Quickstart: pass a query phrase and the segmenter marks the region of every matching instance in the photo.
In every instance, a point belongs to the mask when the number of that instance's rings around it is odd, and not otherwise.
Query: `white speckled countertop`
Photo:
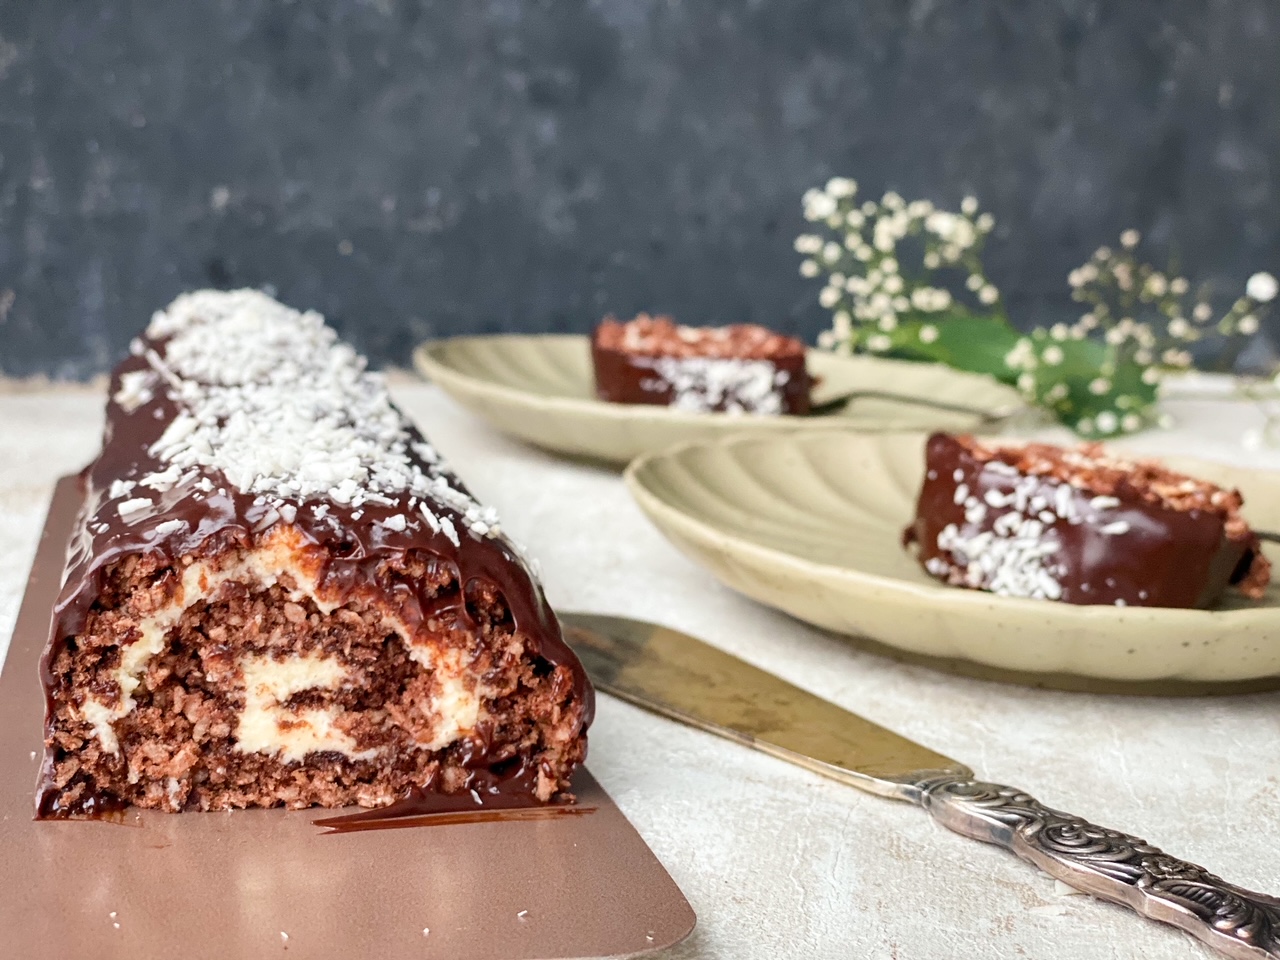
[[[972,765],[979,775],[1025,788],[1051,805],[1139,835],[1248,887],[1280,894],[1280,758],[1280,693],[1176,700],[1053,693],[957,677],[866,653],[734,594],[667,544],[632,504],[617,473],[559,461],[499,436],[430,386],[396,375],[393,392],[482,500],[498,507],[507,528],[540,559],[550,600],[561,608],[635,615],[684,629],[817,693]],[[1059,895],[1053,881],[1005,853],[947,832],[918,809],[876,798],[602,696],[588,764],[660,857],[700,915],[697,931],[667,958],[856,958],[860,960],[1030,957],[1045,960],[1182,960],[1213,955],[1183,934],[1086,897]],[[0,655],[7,646],[54,480],[79,469],[97,451],[103,394],[90,386],[0,390],[0,615]],[[1178,426],[1130,440],[1127,447],[1280,468],[1280,450],[1246,451],[1239,440],[1261,417],[1245,404],[1181,400],[1168,403]]]

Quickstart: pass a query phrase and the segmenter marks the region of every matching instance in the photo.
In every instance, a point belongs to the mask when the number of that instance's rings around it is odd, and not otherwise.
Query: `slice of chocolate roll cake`
[[[390,400],[381,380],[313,313],[300,314],[255,291],[188,293],[156,315],[112,380],[102,455],[82,475],[84,503],[70,542],[65,578],[42,666],[47,697],[46,752],[36,803],[39,817],[91,815],[129,804],[171,811],[267,806],[382,806],[414,795],[461,807],[547,801],[565,794],[573,768],[584,758],[594,695],[533,575],[489,508],[481,507]]]
[[[667,316],[652,317],[643,313],[625,324],[609,316],[597,326],[592,337],[592,354],[598,398],[615,403],[667,405],[683,411],[761,414],[807,414],[810,409],[811,380],[806,369],[804,343],[756,325],[741,324],[717,328],[700,328],[677,325]]]
[[[1108,455],[1098,443],[1071,449],[1044,444],[988,445],[968,436],[934,435],[926,442],[926,475],[919,495],[915,522],[904,532],[904,544],[915,543],[920,561],[928,573],[949,584],[1010,596],[1056,600],[1077,604],[1104,604],[1187,608],[1212,606],[1230,584],[1252,599],[1260,598],[1270,578],[1270,564],[1240,511],[1243,500],[1238,492],[1171,471],[1157,462],[1128,460]]]

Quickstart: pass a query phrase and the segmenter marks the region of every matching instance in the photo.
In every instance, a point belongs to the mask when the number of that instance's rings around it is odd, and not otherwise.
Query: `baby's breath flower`
[[[829,195],[836,198],[845,198],[853,196],[857,190],[857,185],[855,181],[851,179],[843,177],[833,177],[827,182],[825,192]]]
[[[829,242],[823,247],[821,257],[829,264],[833,264],[839,261],[842,255],[842,250],[839,244],[833,242]]]
[[[811,221],[824,221],[835,213],[837,208],[836,201],[824,192],[812,190],[806,193],[804,199],[804,216]]]
[[[1086,417],[1077,421],[1076,426],[1076,431],[1081,434],[1086,435],[1093,433],[1093,419]]]
[[[1141,234],[1135,229],[1130,228],[1122,232],[1120,236],[1121,244],[1127,249],[1132,249],[1137,246],[1141,239]]]
[[[1069,393],[1069,389],[1066,383],[1058,382],[1049,388],[1045,393],[1045,400],[1051,403],[1055,403],[1067,397]]]
[[[890,332],[897,328],[898,324],[897,316],[894,313],[890,312],[884,314],[877,323],[878,328],[885,332]]]
[[[832,330],[825,330],[820,332],[817,337],[817,344],[819,348],[829,350],[836,346],[836,341],[837,333]]]
[[[1030,338],[1023,337],[1018,340],[1013,348],[1004,358],[1005,365],[1011,369],[1026,369],[1034,367],[1038,361]]]
[[[1167,292],[1168,288],[1167,280],[1162,273],[1153,273],[1148,277],[1144,288],[1147,294],[1157,297],[1162,296]]]
[[[1142,425],[1142,419],[1138,414],[1132,413],[1126,413],[1121,420],[1121,427],[1124,432],[1129,433],[1134,433],[1141,429]]]
[[[1161,373],[1158,367],[1153,366],[1149,366],[1141,373],[1141,379],[1144,384],[1153,385],[1157,384],[1161,378]]]
[[[892,308],[899,313],[906,313],[910,308],[910,301],[904,296],[894,296],[892,303]]]
[[[1089,391],[1094,394],[1099,396],[1104,395],[1110,390],[1112,385],[1109,379],[1102,377],[1097,377],[1089,383]]]
[[[978,298],[981,303],[988,305],[994,304],[999,298],[999,291],[992,285],[989,284],[982,287],[978,292]]]
[[[977,212],[979,205],[977,198],[971,195],[963,197],[961,204],[961,209],[964,214],[971,216]]]
[[[853,251],[855,258],[862,262],[868,262],[873,258],[874,252],[870,246],[863,243],[858,248]]]
[[[1260,271],[1249,278],[1246,285],[1246,293],[1252,299],[1260,303],[1267,303],[1274,299],[1280,291],[1280,284],[1272,274]]]
[[[1180,296],[1185,294],[1189,288],[1189,281],[1184,277],[1175,277],[1170,281],[1169,288],[1172,293]]]
[[[1259,321],[1257,316],[1252,314],[1247,314],[1241,317],[1237,323],[1236,328],[1238,332],[1244,335],[1253,335],[1259,330]]]
[[[1192,311],[1192,315],[1194,319],[1200,322],[1206,322],[1212,318],[1213,312],[1212,308],[1207,302],[1201,302],[1196,304]]]
[[[825,219],[827,226],[834,230],[841,229],[844,225],[844,218],[838,210]]]
[[[1117,286],[1122,290],[1128,290],[1132,288],[1133,284],[1132,268],[1126,263],[1117,263],[1112,267],[1112,272],[1116,280]]]
[[[802,234],[795,239],[794,246],[796,252],[810,255],[815,254],[821,250],[823,246],[823,242],[821,238],[816,235],[810,234]]]
[[[829,309],[834,307],[839,302],[841,295],[841,291],[834,287],[828,286],[823,288],[819,295],[819,302],[822,307]]]
[[[865,222],[865,215],[859,210],[850,210],[845,217],[845,224],[849,227],[855,229],[860,229]]]
[[[881,205],[891,210],[903,209],[904,204],[903,198],[897,192],[889,191],[884,194]]]
[[[1097,414],[1095,420],[1097,428],[1102,434],[1109,434],[1115,432],[1118,425],[1118,419],[1115,413],[1109,410],[1104,410]]]
[[[833,316],[833,329],[835,334],[843,338],[848,336],[852,328],[852,317],[846,310],[837,310]]]
[[[922,218],[932,212],[934,208],[932,202],[925,200],[917,200],[909,203],[906,209],[909,216],[916,219]]]
[[[931,324],[926,324],[920,327],[918,334],[920,341],[926,344],[930,344],[936,341],[939,336],[939,331],[937,327]]]
[[[896,294],[902,291],[904,287],[903,278],[899,275],[895,274],[885,278],[882,285],[884,290],[892,294]]]
[[[879,266],[881,271],[887,274],[890,273],[897,273],[899,266],[898,261],[892,257],[887,257],[881,261]]]
[[[1174,317],[1169,322],[1167,328],[1168,333],[1172,336],[1179,339],[1185,338],[1191,333],[1192,329],[1189,323],[1182,317]]]
[[[1069,331],[1066,325],[1062,323],[1057,323],[1052,326],[1049,332],[1052,339],[1059,341],[1063,341],[1067,339],[1069,335]]]
[[[891,348],[892,344],[891,338],[883,334],[877,334],[868,338],[866,342],[868,349],[874,352],[884,352]]]
[[[867,200],[869,201],[864,202],[861,208],[862,213],[866,216],[871,216],[875,214],[879,208],[877,204],[873,201]]]
[[[1016,383],[1019,390],[1026,394],[1031,394],[1034,392],[1036,381],[1035,375],[1029,372],[1024,372],[1018,376]]]
[[[926,268],[931,270],[936,269],[941,265],[941,258],[937,252],[930,250],[923,255],[923,263]]]
[[[1041,358],[1047,365],[1054,366],[1061,364],[1065,356],[1063,351],[1059,346],[1051,345],[1043,350],[1041,354]]]
[[[800,273],[803,277],[810,278],[818,276],[820,269],[818,264],[813,259],[806,259],[800,263]]]
[[[829,275],[828,283],[833,286],[840,287],[844,287],[847,280],[846,276],[843,273],[835,272]]]
[[[870,287],[865,278],[854,275],[848,278],[844,286],[848,292],[857,295],[862,295],[869,291]]]
[[[960,250],[965,250],[973,247],[977,240],[977,234],[972,224],[968,220],[958,219],[951,235],[951,243]]]
[[[943,239],[949,239],[959,219],[955,214],[945,211],[937,210],[925,217],[924,226],[927,231]]]
[[[985,284],[985,280],[980,274],[971,274],[965,281],[966,288],[977,293]]]
[[[1098,262],[1103,262],[1111,259],[1112,253],[1111,249],[1105,245],[1098,248],[1093,255],[1093,259]]]
[[[984,233],[990,232],[994,226],[995,220],[993,216],[989,213],[983,213],[976,219],[975,224],[978,230]]]

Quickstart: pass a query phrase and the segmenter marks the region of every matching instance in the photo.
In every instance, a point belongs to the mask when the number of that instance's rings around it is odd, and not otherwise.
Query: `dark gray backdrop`
[[[0,372],[84,376],[107,367],[153,310],[191,286],[271,285],[290,304],[318,308],[378,362],[404,362],[414,341],[435,334],[506,330],[585,330],[604,311],[667,310],[690,322],[758,321],[811,337],[827,322],[792,250],[803,189],[843,172],[865,186],[954,205],[972,190],[1000,220],[989,260],[1020,324],[1052,322],[1071,311],[1064,274],[1127,225],[1139,227],[1192,274],[1233,295],[1253,270],[1280,268],[1280,4],[1273,0],[950,0],[508,0],[446,3],[421,0],[78,0],[0,0]]]

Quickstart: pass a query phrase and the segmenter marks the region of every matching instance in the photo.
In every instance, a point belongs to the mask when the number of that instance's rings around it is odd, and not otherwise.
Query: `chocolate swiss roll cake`
[[[155,317],[112,378],[102,453],[82,474],[84,501],[70,542],[65,576],[42,666],[47,697],[46,750],[36,801],[39,817],[94,815],[129,804],[170,811],[269,806],[381,806],[402,801],[439,807],[538,803],[566,796],[571,772],[584,757],[594,695],[531,571],[491,510],[478,503],[389,399],[381,380],[313,313],[300,314],[255,291],[203,291],[182,296]]]
[[[1098,443],[1072,449],[1043,444],[987,445],[969,436],[933,435],[926,444],[926,471],[913,524],[904,532],[904,543],[914,544],[924,570],[946,583],[1010,596],[1056,600],[1072,603],[1195,608],[1211,607],[1230,585],[1254,600],[1261,596],[1270,578],[1270,564],[1240,511],[1243,500],[1238,492],[1174,472],[1153,461],[1133,461],[1108,455]]]
[[[811,380],[805,367],[805,347],[800,341],[777,334],[761,326],[741,324],[717,328],[701,328],[676,325],[669,317],[642,315],[624,323],[610,316],[598,325],[591,338],[597,397],[615,403],[667,405],[683,411],[761,414],[805,414],[809,412]]]

